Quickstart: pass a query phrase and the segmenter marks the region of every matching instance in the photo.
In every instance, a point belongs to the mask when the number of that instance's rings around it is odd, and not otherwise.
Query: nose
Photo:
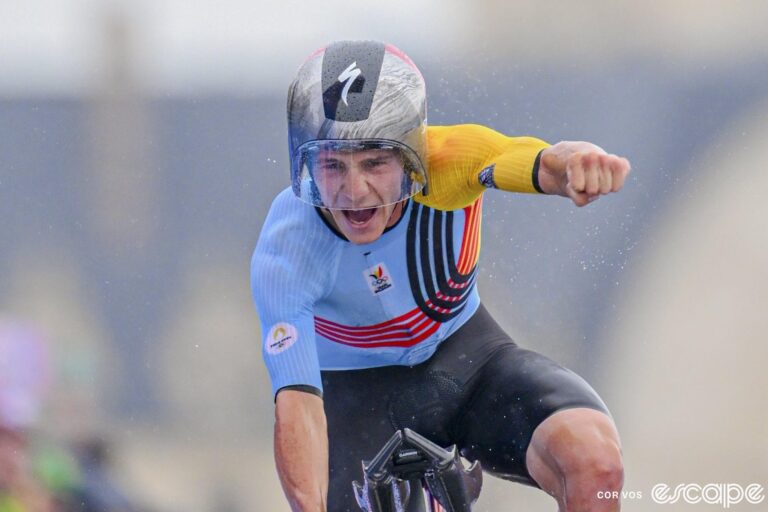
[[[359,169],[357,165],[352,165],[346,175],[344,182],[344,191],[348,198],[352,201],[353,205],[358,206],[359,201],[365,199],[369,191],[369,186],[367,177],[363,171]]]

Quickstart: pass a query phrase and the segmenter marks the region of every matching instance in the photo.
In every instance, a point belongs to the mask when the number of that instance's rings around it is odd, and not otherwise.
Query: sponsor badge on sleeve
[[[265,348],[268,354],[273,355],[279,354],[292,346],[298,340],[298,333],[295,327],[288,323],[280,322],[271,327],[267,335],[265,341]]]

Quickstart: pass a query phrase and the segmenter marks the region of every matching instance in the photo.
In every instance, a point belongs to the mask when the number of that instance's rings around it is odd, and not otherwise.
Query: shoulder
[[[314,207],[303,202],[294,196],[288,187],[274,199],[261,231],[251,262],[251,271],[252,281],[292,279],[290,277],[309,271],[328,272],[339,249],[339,240],[322,221]]]
[[[427,171],[428,193],[416,197],[415,201],[440,210],[453,210],[465,207],[475,202],[486,188],[478,181],[478,176],[489,159],[498,153],[503,143],[497,139],[506,137],[491,129],[477,124],[463,124],[447,126],[429,126],[427,133]]]
[[[315,214],[314,207],[302,201],[294,195],[290,187],[287,187],[278,194],[274,199],[271,205],[265,224],[274,223],[280,224],[286,222],[288,223],[300,220],[313,214]]]
[[[275,197],[263,225],[259,238],[259,244],[305,242],[309,239],[333,241],[335,236],[322,221],[314,206],[307,204],[296,197],[290,188],[286,188]]]

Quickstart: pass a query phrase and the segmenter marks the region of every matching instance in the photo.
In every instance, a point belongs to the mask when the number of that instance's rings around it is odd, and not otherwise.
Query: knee
[[[586,482],[592,482],[606,490],[619,490],[623,483],[624,471],[621,450],[615,431],[612,426],[608,429],[593,425],[574,424],[563,426],[566,432],[562,432],[550,447],[550,452],[560,467],[566,480],[573,479],[580,480],[583,486]]]
[[[624,470],[620,448],[614,439],[595,437],[576,447],[574,455],[563,460],[563,477],[566,491],[563,497],[567,511],[618,510],[619,497],[624,481]]]
[[[607,441],[603,444],[590,447],[591,451],[571,462],[570,470],[565,472],[565,479],[578,481],[581,485],[576,487],[597,491],[618,491],[622,489],[624,478],[624,469],[619,447],[611,441]]]
[[[563,495],[557,497],[567,504],[566,511],[589,510],[612,510],[611,500],[615,506],[624,480],[624,471],[620,446],[618,436],[611,420],[605,415],[596,411],[575,410],[569,415],[567,410],[558,418],[552,416],[553,421],[547,426],[538,440],[545,449],[553,470],[564,484],[559,488]]]

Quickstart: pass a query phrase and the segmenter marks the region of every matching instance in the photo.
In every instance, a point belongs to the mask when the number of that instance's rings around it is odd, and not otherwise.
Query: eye
[[[326,160],[320,162],[320,169],[324,171],[339,171],[343,169],[343,165],[339,161],[333,160]]]
[[[373,170],[374,169],[380,168],[386,165],[387,164],[387,160],[383,158],[380,158],[376,159],[366,160],[366,167]]]

